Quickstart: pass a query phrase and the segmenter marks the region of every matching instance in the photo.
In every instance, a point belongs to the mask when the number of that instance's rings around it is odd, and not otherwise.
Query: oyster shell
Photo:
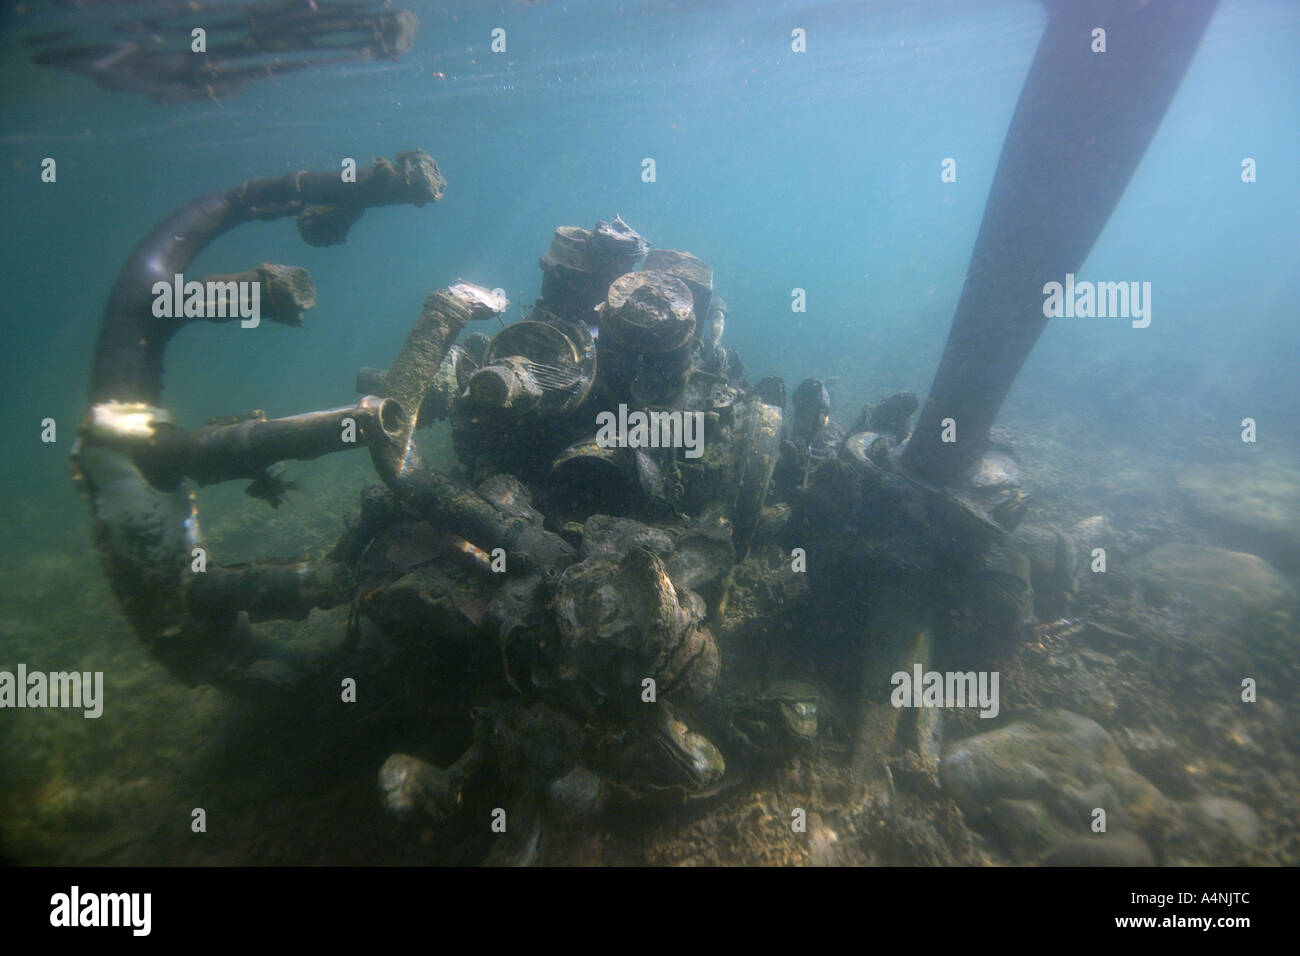
[[[652,731],[652,738],[670,767],[676,770],[679,782],[694,789],[702,789],[715,783],[723,777],[726,771],[725,761],[720,751],[704,736],[691,730],[688,726],[665,709],[662,718]]]
[[[767,683],[747,695],[737,705],[732,716],[732,728],[751,749],[762,751],[808,742],[816,738],[819,728],[819,715],[823,708],[823,695],[817,686],[808,681],[795,679],[778,679]]]

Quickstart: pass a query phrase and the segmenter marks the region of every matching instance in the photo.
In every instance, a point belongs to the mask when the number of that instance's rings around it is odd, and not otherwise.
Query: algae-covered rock
[[[1156,472],[1139,468],[1126,467],[1113,471],[1108,470],[1086,486],[1083,491],[1089,501],[1094,502],[1112,514],[1130,514],[1136,512],[1147,512],[1163,503],[1169,492],[1168,483]]]
[[[1107,827],[1141,831],[1170,806],[1154,786],[1134,771],[1108,732],[1093,720],[1063,710],[1041,711],[999,728],[958,741],[945,752],[939,775],[944,788],[973,821],[988,828],[1010,857],[1022,863],[1041,857],[1078,839],[1090,838],[1095,809],[1105,810]],[[1131,846],[1118,856],[1134,858]]]
[[[989,808],[988,827],[1012,858],[1019,861],[1031,860],[1040,856],[1069,839],[1072,834],[1058,822],[1042,800],[997,799]]]
[[[1075,839],[1059,846],[1041,862],[1041,866],[1151,866],[1155,863],[1151,850],[1141,838],[1129,831],[1118,830]]]
[[[1281,566],[1291,569],[1300,569],[1300,475],[1269,464],[1243,463],[1201,465],[1191,469],[1177,479],[1178,488],[1187,496],[1189,506],[1218,532],[1226,543],[1264,555]]]
[[[1210,620],[1224,619],[1286,629],[1295,600],[1294,589],[1274,567],[1255,555],[1223,549],[1185,544],[1169,544],[1156,549],[1136,560],[1131,569],[1133,576],[1143,588],[1149,602],[1167,603],[1176,596],[1189,603],[1194,614]]]
[[[1164,864],[1173,866],[1201,864],[1210,861],[1223,866],[1251,866],[1274,862],[1268,840],[1263,839],[1264,824],[1255,810],[1238,800],[1221,796],[1203,795],[1178,805],[1176,816],[1164,837],[1162,848]]]
[[[1191,815],[1193,819],[1206,821],[1222,828],[1241,844],[1250,845],[1258,841],[1261,830],[1261,824],[1258,816],[1250,807],[1239,801],[1228,798],[1205,796],[1191,803]]]

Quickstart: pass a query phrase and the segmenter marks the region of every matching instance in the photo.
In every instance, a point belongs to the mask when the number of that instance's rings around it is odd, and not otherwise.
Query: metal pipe
[[[153,287],[156,282],[171,283],[208,244],[232,228],[254,220],[269,220],[305,213],[313,205],[355,210],[402,203],[420,206],[440,199],[446,184],[433,159],[419,150],[399,153],[395,163],[378,158],[371,169],[357,171],[355,183],[344,182],[338,171],[302,172],[274,178],[259,178],[195,199],[170,215],[137,246],[121,271],[106,304],[92,371],[90,393],[92,405],[111,400],[156,405],[161,394],[163,353],[172,334],[185,323],[183,319],[158,319],[152,313]]]
[[[371,444],[372,459],[379,475],[404,504],[434,524],[487,548],[510,546],[527,524],[507,516],[476,492],[445,477],[423,459],[416,440],[419,413],[435,373],[451,343],[469,321],[487,319],[505,310],[509,302],[485,289],[466,283],[427,295],[421,315],[403,348],[382,380],[387,399],[380,420],[386,440]]]
[[[1049,2],[1049,18],[1007,133],[952,328],[927,401],[900,463],[913,477],[936,486],[958,485],[984,451],[989,431],[1011,386],[1044,328],[1043,286],[1079,270],[1119,201],[1178,88],[1218,0],[1113,0],[1085,3]],[[1104,26],[1112,40],[1104,53],[1093,51],[1089,39],[1097,26]],[[944,420],[955,422],[955,441],[943,441]]]
[[[387,440],[381,421],[386,400],[370,396],[355,405],[275,419],[251,418],[229,425],[210,425],[191,432],[174,429],[157,430],[148,442],[136,452],[143,467],[161,485],[171,485],[186,477],[203,484],[261,476],[270,465],[287,460],[309,460],[329,453],[365,447],[369,441]]]
[[[286,649],[255,635],[248,614],[299,613],[337,600],[343,579],[329,573],[309,586],[279,574],[210,567],[192,494],[182,486],[186,474],[205,482],[260,475],[270,463],[288,458],[308,458],[369,442],[392,443],[384,422],[400,420],[400,410],[370,395],[354,406],[271,421],[258,417],[187,433],[173,426],[169,413],[158,405],[166,343],[185,319],[156,319],[152,309],[154,283],[169,283],[215,238],[242,222],[299,214],[300,231],[308,241],[320,240],[302,217],[337,208],[356,215],[369,206],[409,203],[419,206],[440,198],[445,184],[433,160],[419,150],[398,155],[396,163],[380,160],[348,184],[334,171],[258,179],[195,200],[169,216],[139,244],[123,268],[106,303],[91,376],[91,409],[73,452],[74,474],[91,502],[95,538],[112,587],[138,636],[156,658],[186,683],[209,682],[233,688],[294,678],[302,665]],[[346,440],[344,427],[349,416],[356,422],[356,445]]]
[[[194,575],[187,590],[187,609],[198,618],[223,617],[233,609],[246,612],[252,621],[271,619],[305,620],[313,609],[327,609],[346,603],[351,597],[355,584],[350,571],[335,561],[304,561],[209,567],[202,575]]]

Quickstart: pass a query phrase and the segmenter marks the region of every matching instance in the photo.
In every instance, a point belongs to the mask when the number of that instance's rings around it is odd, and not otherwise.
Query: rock
[[[1136,469],[1128,469],[1108,474],[1085,487],[1083,493],[1089,501],[1095,501],[1112,514],[1125,515],[1148,512],[1164,500],[1168,492],[1167,484],[1157,473]]]
[[[566,818],[583,818],[591,816],[600,806],[602,783],[599,776],[583,767],[572,768],[566,775],[555,780],[549,785],[548,794],[553,809]]]
[[[1177,479],[1178,488],[1186,495],[1190,507],[1220,532],[1224,540],[1233,546],[1264,554],[1281,566],[1291,570],[1300,570],[1300,480],[1294,471],[1256,463],[1202,465],[1191,469]]]
[[[1164,792],[1181,795],[1194,785],[1187,770],[1187,761],[1183,758],[1175,741],[1158,728],[1142,729],[1122,728],[1116,731],[1115,738],[1118,745],[1135,768],[1162,788]]]
[[[1085,621],[1079,634],[1079,643],[1111,649],[1132,647],[1142,643],[1140,638],[1126,632],[1091,621]]]
[[[1137,559],[1131,570],[1148,602],[1161,606],[1180,598],[1189,604],[1193,621],[1202,621],[1201,630],[1221,634],[1222,629],[1209,622],[1227,621],[1269,626],[1280,633],[1290,630],[1290,616],[1295,603],[1295,591],[1276,569],[1255,555],[1218,548],[1177,543],[1162,546]]]
[[[1134,771],[1110,735],[1096,722],[1068,711],[1050,710],[1036,713],[1002,727],[958,741],[946,751],[939,772],[944,789],[970,818],[988,825],[1005,851],[1021,863],[1068,844],[1072,836],[1088,837],[1095,808],[1105,809],[1108,827],[1141,831],[1169,803],[1155,787]]]
[[[1066,841],[1071,835],[1056,823],[1043,801],[1000,799],[991,806],[989,816],[989,825],[1000,844],[1017,860],[1029,860],[1037,858],[1054,846]]]
[[[1161,844],[1162,863],[1171,866],[1198,865],[1212,861],[1215,866],[1253,866],[1275,864],[1278,841],[1263,839],[1264,824],[1254,810],[1238,800],[1210,795],[1203,795],[1177,805]],[[1260,799],[1271,803],[1276,794],[1269,795],[1265,787]]]
[[[1110,667],[1115,666],[1115,659],[1109,655],[1085,648],[1078,652],[1080,657],[1090,663]]]
[[[1260,819],[1250,807],[1239,801],[1227,798],[1204,796],[1190,803],[1186,808],[1189,821],[1221,829],[1242,845],[1251,846],[1257,843],[1261,829]]]
[[[1155,861],[1151,850],[1141,838],[1129,831],[1117,830],[1072,840],[1056,848],[1041,862],[1040,866],[1121,866],[1126,867],[1153,866]]]
[[[946,751],[941,771],[944,786],[963,809],[986,806],[998,798],[1048,798],[1067,791],[1080,792],[1096,782],[1116,778],[1113,782],[1149,802],[1158,792],[1130,770],[1126,759],[1108,733],[1096,722],[1067,711],[1046,710],[1003,727],[960,740]],[[1144,786],[1153,793],[1142,793]]]
[[[825,825],[821,817],[813,812],[809,817],[809,846],[808,863],[813,866],[833,866],[837,864],[837,846],[839,838],[836,832]]]

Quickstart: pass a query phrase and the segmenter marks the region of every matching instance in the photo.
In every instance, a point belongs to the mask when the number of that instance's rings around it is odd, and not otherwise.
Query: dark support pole
[[[983,452],[988,432],[1020,370],[1046,324],[1043,285],[1080,269],[1123,193],[1180,84],[1215,7],[1216,0],[1104,0],[1086,3],[1055,0],[1004,144],[950,335],[919,423],[902,457],[902,467],[920,481],[939,486],[957,485]],[[956,442],[941,442],[943,419],[954,419]],[[1106,52],[1093,52],[1094,29],[1105,29]]]

